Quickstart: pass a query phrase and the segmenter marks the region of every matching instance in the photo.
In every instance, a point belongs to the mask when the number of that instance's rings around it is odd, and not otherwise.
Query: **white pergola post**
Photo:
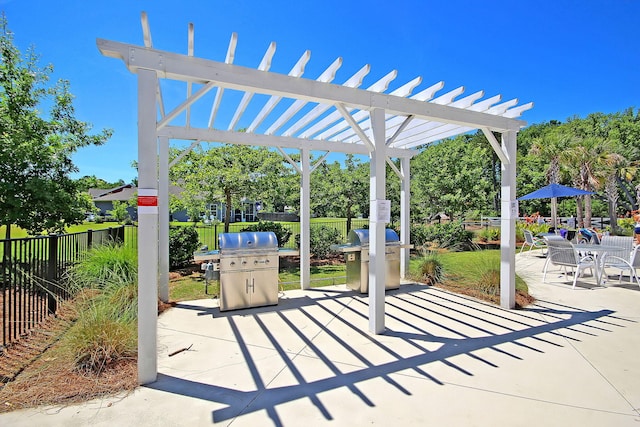
[[[400,200],[400,224],[401,232],[400,239],[402,244],[407,245],[410,243],[410,158],[406,157],[401,159],[401,177]],[[401,248],[400,269],[401,278],[405,278],[409,268],[410,260],[410,248],[407,247]]]
[[[300,198],[300,279],[301,289],[308,289],[311,287],[310,282],[310,219],[311,214],[310,209],[310,177],[311,173],[310,156],[310,151],[305,148],[300,150],[301,155]]]
[[[138,71],[138,181],[139,185],[138,196],[138,380],[140,384],[147,384],[157,380],[157,310],[158,288],[158,208],[157,203],[158,187],[157,158],[158,154],[156,128],[156,102],[157,78],[156,71],[142,69]]]
[[[386,223],[377,219],[378,212],[377,205],[378,201],[384,200],[386,195],[385,180],[386,167],[385,140],[385,113],[383,109],[376,108],[370,112],[372,125],[374,149],[370,155],[370,223],[369,235],[370,239],[369,252],[370,259],[369,264],[369,331],[375,334],[382,334],[385,329],[384,317],[385,313],[384,301],[385,295],[386,270],[385,261],[385,237]]]
[[[159,196],[158,200],[159,214],[159,234],[158,239],[159,261],[159,283],[158,285],[159,299],[165,303],[169,302],[169,216],[170,218],[169,206],[169,139],[162,136],[159,140]]]
[[[508,162],[502,162],[501,195],[501,244],[500,267],[500,305],[504,308],[510,309],[515,307],[515,224],[517,217],[516,184],[516,131],[509,131],[502,133],[502,149],[506,154],[508,158]]]

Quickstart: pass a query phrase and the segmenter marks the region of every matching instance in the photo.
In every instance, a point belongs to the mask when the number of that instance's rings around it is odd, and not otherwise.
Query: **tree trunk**
[[[591,220],[592,216],[591,207],[591,196],[589,195],[585,195],[584,198],[585,198],[584,202],[585,216],[585,227],[587,228],[591,228]]]
[[[618,235],[617,221],[617,217],[616,212],[617,209],[615,201],[611,200],[609,200],[608,207],[609,212],[610,224],[611,234],[616,235]]]
[[[346,217],[347,215],[346,224],[346,228],[347,234],[349,233],[351,229],[352,221],[351,204],[348,204],[346,208]]]
[[[231,193],[228,189],[225,192],[225,200],[226,206],[225,211],[224,232],[227,233],[229,232],[229,228],[230,220],[232,209],[232,204],[231,206],[232,200]]]
[[[617,221],[618,189],[618,181],[615,175],[610,175],[607,180],[605,186],[605,193],[607,196],[608,202],[608,206],[610,222],[610,230],[613,235],[617,235],[618,233]]]
[[[583,216],[582,199],[581,197],[577,197],[576,202],[576,210],[577,228],[581,228],[585,227]]]
[[[5,233],[5,239],[8,240],[11,238],[11,224],[7,224],[6,226]]]

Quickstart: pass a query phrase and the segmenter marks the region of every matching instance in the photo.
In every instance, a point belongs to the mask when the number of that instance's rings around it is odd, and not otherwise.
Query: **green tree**
[[[496,214],[492,207],[494,195],[494,177],[495,171],[492,166],[491,147],[485,140],[468,135],[462,135],[428,147],[412,159],[411,170],[411,212],[414,219],[422,222],[427,220],[436,213],[445,212],[450,216],[459,218],[471,211]]]
[[[116,182],[111,183],[104,180],[95,176],[94,174],[90,176],[84,176],[76,180],[77,186],[80,191],[86,191],[91,188],[106,189],[110,189],[125,185],[125,182],[121,179]]]
[[[128,204],[124,202],[115,200],[113,202],[113,206],[111,210],[106,212],[111,215],[116,222],[120,223],[126,220],[129,215],[127,210]]]
[[[77,184],[69,175],[77,170],[70,157],[80,147],[103,144],[110,136],[111,131],[104,131],[97,135],[89,135],[91,128],[89,124],[76,119],[68,82],[60,79],[55,85],[49,85],[49,77],[53,71],[53,66],[39,67],[38,57],[31,48],[24,57],[14,44],[4,16],[0,20],[0,225],[6,225],[6,239],[11,237],[11,225],[15,224],[35,234],[44,230],[61,231],[68,224],[78,223],[83,220],[86,207],[79,193]],[[50,116],[44,117],[43,112],[48,110]]]
[[[556,127],[546,131],[544,134],[534,139],[531,149],[531,153],[535,156],[539,156],[546,160],[548,164],[545,172],[548,184],[559,184],[561,181],[561,157],[565,152],[571,141],[571,137],[569,133],[565,132],[562,127]],[[557,198],[551,198],[551,213],[552,223],[555,227],[557,215]]]
[[[351,154],[347,154],[344,163],[344,167],[337,161],[330,164],[322,164],[312,176],[311,183],[311,210],[318,216],[326,216],[345,217],[347,221],[347,230],[351,230],[351,222],[354,217],[359,214],[367,215],[369,208],[369,163],[360,161]]]
[[[285,167],[282,157],[278,154],[263,147],[257,148],[241,145],[225,144],[208,150],[196,149],[187,154],[171,169],[171,180],[183,189],[181,196],[183,205],[195,209],[195,207],[221,200],[226,204],[225,223],[225,232],[228,232],[232,209],[241,205],[243,199],[258,200],[276,183],[276,177],[281,175],[281,169]]]
[[[609,177],[623,160],[622,156],[615,152],[615,147],[610,141],[606,140],[599,136],[591,136],[591,137],[575,139],[567,150],[561,156],[562,160],[568,167],[567,169],[571,171],[573,181],[579,188],[589,191],[596,191],[603,187]],[[591,195],[584,195],[584,227],[591,227],[592,210]],[[580,209],[581,205],[578,199],[578,220],[581,216]]]

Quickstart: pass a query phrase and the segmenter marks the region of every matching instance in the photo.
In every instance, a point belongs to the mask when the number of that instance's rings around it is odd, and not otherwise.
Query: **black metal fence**
[[[89,248],[111,242],[124,243],[125,237],[125,226],[61,235],[54,235],[0,240],[0,292],[1,342],[3,347],[15,341],[35,328],[50,315],[57,311],[58,303],[69,298],[70,292],[63,280],[64,274],[69,267],[85,257]]]

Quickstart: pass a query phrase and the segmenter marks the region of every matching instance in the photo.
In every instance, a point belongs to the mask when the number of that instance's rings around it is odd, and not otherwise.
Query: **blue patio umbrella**
[[[594,192],[584,190],[571,187],[564,186],[559,184],[552,183],[535,191],[518,198],[518,200],[523,200],[547,198],[570,197],[574,196],[578,196],[590,194],[594,194]]]
[[[550,198],[551,200],[551,215],[552,225],[556,227],[557,221],[556,222],[557,212],[557,198],[562,197],[569,197],[593,194],[595,193],[584,190],[553,183],[534,191],[517,199],[520,200],[524,200]]]

